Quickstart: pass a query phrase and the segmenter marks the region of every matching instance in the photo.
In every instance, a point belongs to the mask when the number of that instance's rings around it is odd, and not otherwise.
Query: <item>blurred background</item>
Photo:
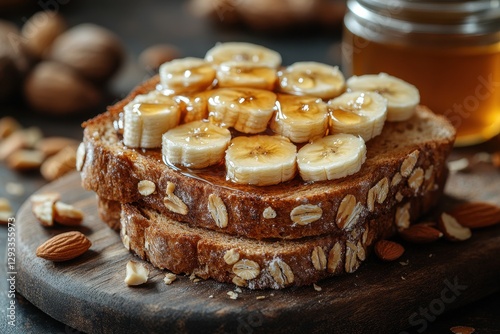
[[[316,61],[341,66],[342,54],[341,50],[342,22],[347,8],[344,0],[147,0],[140,1],[83,0],[0,0],[0,198],[8,198],[10,214],[16,211],[28,196],[43,185],[74,169],[76,148],[82,136],[81,123],[105,110],[107,106],[125,97],[132,88],[155,74],[160,64],[175,58],[191,56],[201,57],[218,42],[244,41],[263,45],[280,52],[285,66],[297,61]],[[466,320],[489,329],[497,325],[499,317],[498,294],[441,318],[430,326],[429,333],[449,332],[450,326]],[[18,296],[17,333],[75,333],[72,329],[55,321]],[[6,282],[2,279],[0,294],[2,301],[6,299]],[[499,152],[499,137],[487,149]],[[500,154],[487,157],[500,167]],[[17,159],[6,159],[13,151],[22,149]],[[6,229],[0,229],[1,245],[6,238]],[[0,249],[0,258],[5,258],[3,245]],[[1,308],[0,314],[4,315],[6,308]],[[3,264],[0,273],[4,274]]]
[[[201,57],[218,42],[231,41],[245,41],[265,45],[282,53],[284,65],[301,60],[312,60],[333,64],[340,64],[339,40],[345,7],[343,0],[278,0],[274,1],[216,0],[122,1],[118,4],[112,1],[49,0],[36,2],[28,1],[0,0],[0,40],[2,61],[0,67],[0,98],[3,116],[10,113],[31,115],[56,116],[52,121],[82,120],[103,110],[105,106],[121,98],[140,82],[155,74],[159,64],[174,58],[189,56]],[[67,83],[59,85],[55,81]]]

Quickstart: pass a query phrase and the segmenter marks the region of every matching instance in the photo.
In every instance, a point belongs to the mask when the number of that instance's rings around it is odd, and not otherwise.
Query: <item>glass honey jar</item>
[[[343,70],[348,75],[358,75],[383,72],[393,75],[411,83],[419,88],[421,96],[421,104],[426,105],[435,112],[446,116],[457,129],[457,146],[473,145],[487,140],[500,133],[500,1],[496,0],[455,1],[405,0],[348,0],[348,11],[345,16],[342,46]]]

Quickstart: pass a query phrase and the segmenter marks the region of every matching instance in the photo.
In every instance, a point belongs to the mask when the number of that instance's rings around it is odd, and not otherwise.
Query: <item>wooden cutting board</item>
[[[408,246],[405,255],[397,262],[383,263],[372,257],[354,274],[320,281],[321,291],[316,291],[311,287],[295,288],[279,291],[242,291],[236,300],[229,299],[227,292],[234,290],[234,286],[209,280],[195,283],[183,276],[167,287],[163,281],[164,273],[153,268],[148,283],[138,287],[127,287],[124,282],[126,261],[134,258],[122,245],[118,235],[98,219],[95,194],[82,190],[78,174],[72,174],[47,186],[40,191],[60,191],[65,202],[74,204],[85,212],[85,222],[78,229],[89,237],[93,245],[87,253],[77,259],[64,263],[54,263],[35,257],[36,247],[52,236],[71,229],[67,228],[42,228],[32,214],[29,202],[23,205],[17,216],[17,289],[23,296],[50,316],[76,329],[89,333],[203,332],[226,333],[308,333],[327,332],[332,333],[389,332],[422,330],[439,315],[497,291],[500,287],[500,226],[475,231],[471,240],[459,243],[441,241],[427,245]],[[440,211],[462,199],[488,201],[500,205],[500,173],[492,167],[486,165],[473,173],[451,174]]]

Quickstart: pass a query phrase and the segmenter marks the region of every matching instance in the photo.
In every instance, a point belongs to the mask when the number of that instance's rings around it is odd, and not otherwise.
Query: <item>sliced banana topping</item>
[[[219,87],[248,87],[269,90],[273,90],[276,82],[276,70],[273,68],[260,66],[260,68],[247,62],[239,62],[232,61],[221,64],[218,68],[216,75]]]
[[[175,95],[174,99],[179,105],[181,109],[181,123],[188,123],[193,121],[206,119],[208,116],[208,101],[209,97],[213,94],[213,90],[207,90],[198,93],[190,94]]]
[[[227,88],[223,88],[215,91],[208,101],[209,118],[222,126],[231,127],[241,132],[251,134],[259,133],[265,131],[274,111],[276,99],[276,95],[270,91],[247,88],[231,89]]]
[[[298,151],[297,158],[298,169],[303,180],[308,181],[318,181],[338,179],[355,173],[359,171],[366,158],[366,147],[362,138],[349,134],[336,134],[324,137],[304,146]]]
[[[196,169],[218,164],[224,160],[225,151],[231,140],[231,135],[229,130],[215,125],[205,121],[193,121],[179,126],[166,132],[163,136],[162,154],[165,162],[173,165]]]
[[[172,103],[172,97],[170,96],[165,95],[159,91],[157,90],[153,90],[146,94],[141,94],[136,96],[133,100],[133,102],[138,103],[142,103],[161,104],[163,103],[170,104]]]
[[[365,142],[378,135],[382,132],[384,126],[387,113],[387,100],[379,94],[374,92],[349,92],[329,101],[328,106],[330,114],[330,133],[346,133],[361,136]]]
[[[371,75],[353,76],[347,80],[347,87],[352,91],[371,91],[379,93],[387,99],[388,103],[387,121],[403,121],[411,118],[415,111],[415,107],[420,103],[420,97],[418,89],[414,86],[398,78],[389,75],[385,73],[381,73],[377,75]]]
[[[284,70],[278,72],[278,80],[281,93],[282,92],[294,95],[310,95],[326,99],[334,98],[342,93],[345,89],[345,80],[343,75],[337,66],[333,67],[325,64],[314,62],[297,62],[288,67]]]
[[[296,175],[296,146],[289,141],[286,137],[280,136],[257,135],[249,137],[237,137],[232,140],[230,145],[226,152],[225,160],[226,164],[227,178],[236,183],[262,186],[273,185],[290,180]]]
[[[212,86],[216,73],[213,65],[202,59],[189,57],[188,58],[176,59],[161,65],[159,71],[161,88],[166,95],[189,92],[194,92],[204,90]]]
[[[160,66],[160,82],[154,91],[137,96],[124,108],[123,127],[123,143],[131,148],[156,148],[161,146],[165,162],[172,166],[197,169],[225,163],[227,178],[236,183],[261,186],[277,184],[294,178],[297,173],[307,182],[338,179],[358,172],[367,157],[365,142],[382,133],[385,121],[401,121],[411,118],[420,101],[419,92],[412,84],[386,74],[355,76],[346,81],[338,67],[314,62],[297,62],[282,70],[278,70],[282,61],[279,53],[256,44],[232,42],[218,44],[207,52],[204,59],[196,58],[175,59]],[[276,135],[268,135],[272,130]],[[247,137],[241,134],[254,134]]]
[[[218,44],[207,52],[205,56],[205,60],[220,65],[229,62],[234,62],[245,63],[250,66],[263,67],[268,67],[276,69],[281,65],[282,60],[281,55],[277,52],[259,45],[241,42],[229,42]]]
[[[134,100],[124,107],[124,118],[123,141],[126,146],[133,148],[156,148],[161,146],[162,142],[161,135],[170,129],[175,127],[179,124],[180,116],[180,109],[177,103],[173,99],[169,99],[156,94],[150,94],[155,98],[150,99],[146,96],[139,96]]]
[[[295,143],[305,143],[323,137],[326,133],[328,125],[328,115],[326,105],[320,98],[314,97],[306,97],[280,94],[276,103],[277,109],[270,123],[270,128],[276,133],[285,136]]]

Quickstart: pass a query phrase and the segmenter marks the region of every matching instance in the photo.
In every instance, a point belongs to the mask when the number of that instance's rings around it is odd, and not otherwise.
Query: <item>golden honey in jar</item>
[[[419,88],[421,96],[421,104],[426,105],[435,112],[446,116],[457,129],[457,146],[473,145],[487,140],[500,133],[500,2],[483,0],[469,1],[349,0],[342,45],[343,67],[347,75],[358,75],[383,72],[393,75],[411,83]]]

